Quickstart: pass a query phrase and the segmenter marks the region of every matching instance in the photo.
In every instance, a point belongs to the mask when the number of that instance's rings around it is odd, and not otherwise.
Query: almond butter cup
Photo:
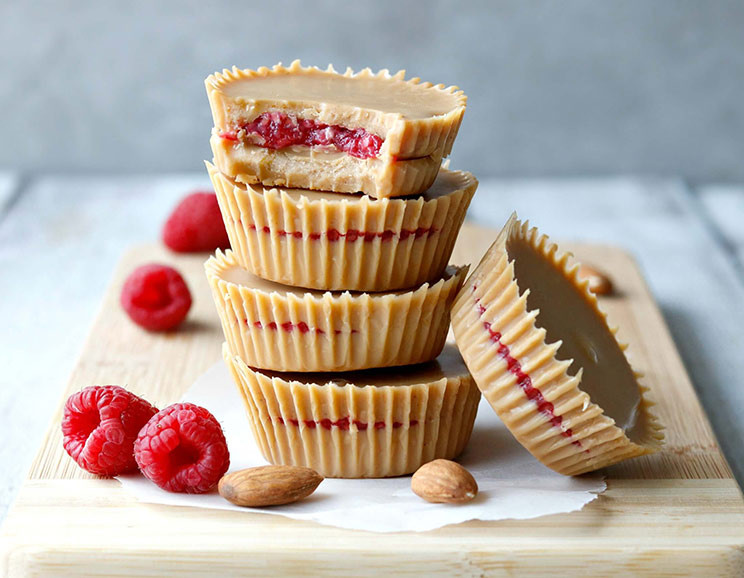
[[[470,437],[477,410],[480,394],[455,348],[449,344],[437,360],[423,365],[342,374],[289,374],[269,373],[252,369],[225,344],[222,352],[244,401],[254,436],[265,458],[273,464],[300,465],[313,468],[323,476],[349,478],[398,476],[414,472],[420,465],[437,458],[454,458],[464,449]]]
[[[343,371],[414,364],[432,360],[442,351],[448,330],[450,307],[466,275],[467,267],[448,267],[439,279],[410,290],[385,293],[324,292],[293,288],[258,278],[240,265],[234,253],[217,251],[204,265],[226,339],[231,352],[251,367],[276,371],[314,372],[319,371]]]
[[[304,67],[296,60],[288,68],[279,64],[271,68],[263,67],[256,70],[225,69],[208,77],[205,82],[215,127],[211,141],[216,165],[224,173],[242,183],[353,193],[360,192],[379,198],[418,194],[428,188],[434,181],[442,159],[449,155],[464,114],[467,98],[457,87],[431,84],[416,78],[406,80],[404,70],[392,75],[386,70],[375,73],[368,68],[356,73],[349,69],[339,74],[330,66],[324,70],[313,67]],[[265,114],[276,114],[336,130],[364,131],[371,138],[382,140],[375,156],[366,157],[342,152],[331,146],[282,145],[271,148],[245,128]]]
[[[558,252],[557,246],[513,215],[458,294],[452,309],[452,324],[458,347],[479,388],[494,410],[520,443],[545,465],[562,474],[576,475],[608,466],[625,459],[655,452],[663,444],[662,428],[651,409],[654,404],[625,355],[626,346],[616,341],[616,329],[610,328],[595,296],[578,276],[578,263],[569,264],[570,254]]]
[[[388,291],[414,287],[440,277],[447,265],[468,207],[477,186],[477,180],[469,173],[442,169],[433,186],[421,196],[402,199],[374,199],[364,195],[345,195],[237,184],[207,162],[207,167],[217,195],[232,248],[238,261],[253,273],[265,279],[288,285],[326,290],[373,291]]]

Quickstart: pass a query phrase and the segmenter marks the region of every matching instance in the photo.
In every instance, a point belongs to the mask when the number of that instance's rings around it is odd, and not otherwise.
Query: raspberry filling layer
[[[320,420],[302,420],[302,424],[306,427],[313,429],[319,426],[324,429],[331,430],[334,426],[344,431],[348,431],[353,424],[359,431],[364,431],[371,427],[376,430],[384,429],[387,424],[383,421],[378,421],[371,423],[359,421],[348,416],[334,421],[327,418]],[[283,425],[287,422],[294,426],[300,426],[300,420],[293,418],[286,420],[279,415],[274,421]],[[405,425],[401,422],[395,421],[391,424],[393,429],[397,429]],[[418,420],[410,420],[408,426],[417,426]]]
[[[313,120],[303,119],[278,111],[270,111],[262,114],[252,121],[238,126],[235,130],[221,133],[220,137],[227,140],[237,141],[245,139],[256,145],[272,149],[281,149],[295,145],[314,147],[332,147],[351,156],[362,159],[374,158],[378,156],[383,142],[382,138],[361,128],[351,129],[338,125],[327,125]]]
[[[530,376],[522,370],[520,362],[512,356],[509,347],[501,342],[501,333],[493,329],[490,322],[483,320],[483,327],[489,333],[489,338],[498,348],[498,355],[506,362],[508,371],[516,377],[518,386],[522,389],[528,399],[532,400],[536,405],[538,410],[548,418],[552,426],[558,428],[562,436],[568,438],[574,437],[571,429],[562,427],[562,416],[555,413],[554,405],[545,399],[541,391],[534,386]],[[475,302],[478,316],[482,317],[487,309],[480,303],[480,298],[476,297]],[[582,447],[580,440],[572,440],[572,444],[578,447]],[[473,285],[472,291],[476,292],[477,286]]]
[[[320,328],[311,327],[303,321],[298,323],[286,322],[279,324],[273,321],[266,324],[264,324],[260,321],[253,322],[253,326],[260,329],[278,330],[280,328],[286,332],[291,332],[296,330],[303,334],[310,333],[314,333],[320,335],[326,334],[326,331]],[[332,334],[338,335],[345,332],[343,330],[335,329]],[[359,332],[355,329],[351,329],[348,333],[354,334]],[[243,323],[247,324],[249,323],[246,318]]]
[[[326,236],[329,241],[334,242],[342,240],[350,242],[355,242],[359,240],[370,242],[380,238],[383,241],[389,241],[397,236],[401,240],[405,240],[411,237],[418,239],[427,236],[431,236],[439,232],[439,229],[435,227],[420,227],[415,229],[403,229],[398,232],[392,230],[376,231],[366,231],[355,229],[350,229],[345,232],[342,232],[334,228],[321,232],[304,233],[301,231],[291,231],[279,230],[275,233],[281,237],[290,237],[298,239],[308,238],[312,240],[319,240],[322,236]],[[249,224],[248,229],[255,231],[260,231],[267,234],[271,234],[272,230],[269,226],[258,227],[254,224]]]

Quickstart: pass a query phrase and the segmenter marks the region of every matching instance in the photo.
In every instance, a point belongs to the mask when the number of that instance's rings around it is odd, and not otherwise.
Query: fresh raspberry
[[[173,328],[180,324],[186,316],[191,306],[192,301],[190,292],[184,280],[177,270],[169,266],[158,264],[148,264],[139,267],[132,272],[125,282],[121,293],[120,302],[123,308],[134,322],[144,328],[151,331],[165,331]]]
[[[69,397],[65,404],[62,422],[63,444],[66,451],[80,467],[91,473],[104,476],[114,476],[137,468],[133,452],[134,442],[140,430],[158,410],[148,402],[119,386],[108,385],[87,387]]]
[[[137,463],[143,474],[161,488],[171,492],[194,493],[205,493],[213,488],[229,467],[229,454],[222,428],[213,415],[203,408],[190,403],[176,403],[162,410],[150,419],[140,432],[134,445],[134,455]]]
[[[225,249],[230,247],[229,241],[216,196],[214,192],[194,192],[181,200],[165,223],[163,230],[163,240],[166,246],[177,252],[199,252],[212,251],[219,248]]]

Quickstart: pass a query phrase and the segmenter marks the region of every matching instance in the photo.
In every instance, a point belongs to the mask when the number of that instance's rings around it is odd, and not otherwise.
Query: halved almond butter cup
[[[241,182],[348,192],[364,192],[376,197],[412,195],[425,190],[433,181],[442,159],[449,155],[464,114],[467,98],[457,87],[431,84],[416,78],[406,80],[404,70],[392,75],[386,69],[374,74],[369,68],[356,73],[349,69],[339,74],[330,66],[324,70],[313,67],[304,67],[296,60],[288,68],[281,65],[253,70],[227,69],[209,76],[205,82],[214,121],[216,139],[224,141],[219,148],[213,143],[218,168]],[[263,114],[276,112],[295,119],[318,123],[323,126],[365,131],[383,141],[375,157],[361,158],[327,147],[288,146],[271,150],[241,136],[245,126]]]
[[[438,458],[453,458],[462,452],[470,437],[477,411],[480,394],[455,348],[449,344],[436,361],[416,366],[342,374],[277,374],[251,369],[224,344],[223,354],[244,401],[254,436],[265,458],[273,464],[310,466],[325,477],[351,478],[396,476],[411,473],[425,463]]]
[[[626,346],[619,343],[587,282],[578,278],[578,263],[569,264],[570,253],[559,254],[556,245],[513,215],[457,296],[452,312],[452,325],[458,346],[480,389],[495,411],[519,442],[544,464],[561,474],[576,475],[614,464],[624,459],[656,452],[662,443],[662,428],[651,409],[654,404],[625,355]]]
[[[260,279],[242,267],[232,252],[223,253],[219,251],[204,264],[226,339],[232,353],[241,357],[248,366],[275,371],[343,371],[414,364],[432,360],[442,351],[448,330],[450,307],[466,275],[467,267],[448,267],[440,279],[407,291],[383,293],[334,293],[299,289]]]
[[[237,184],[207,162],[207,168],[218,198],[232,248],[240,264],[262,278],[289,285],[317,289],[361,291],[388,291],[414,287],[441,276],[450,258],[456,238],[477,185],[477,180],[469,173],[442,169],[434,185],[423,195],[416,198],[375,200],[363,195],[355,196],[286,189],[274,189]]]

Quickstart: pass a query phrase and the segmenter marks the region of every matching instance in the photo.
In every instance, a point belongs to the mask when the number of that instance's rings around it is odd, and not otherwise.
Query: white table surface
[[[209,187],[205,174],[134,177],[105,177],[99,176],[22,178],[0,173],[0,358],[3,368],[0,384],[0,522],[26,474],[63,387],[73,367],[117,261],[129,246],[158,240],[162,223],[177,199],[194,189]],[[744,478],[744,281],[744,186],[692,188],[675,179],[600,178],[568,180],[489,180],[482,182],[469,212],[472,221],[499,228],[514,209],[556,239],[593,241],[623,246],[636,256],[658,301],[730,463],[741,483]]]
[[[699,192],[699,197],[709,217],[715,225],[720,242],[724,248],[735,256],[740,271],[744,276],[744,186],[725,185],[727,186],[712,186],[702,187]]]

